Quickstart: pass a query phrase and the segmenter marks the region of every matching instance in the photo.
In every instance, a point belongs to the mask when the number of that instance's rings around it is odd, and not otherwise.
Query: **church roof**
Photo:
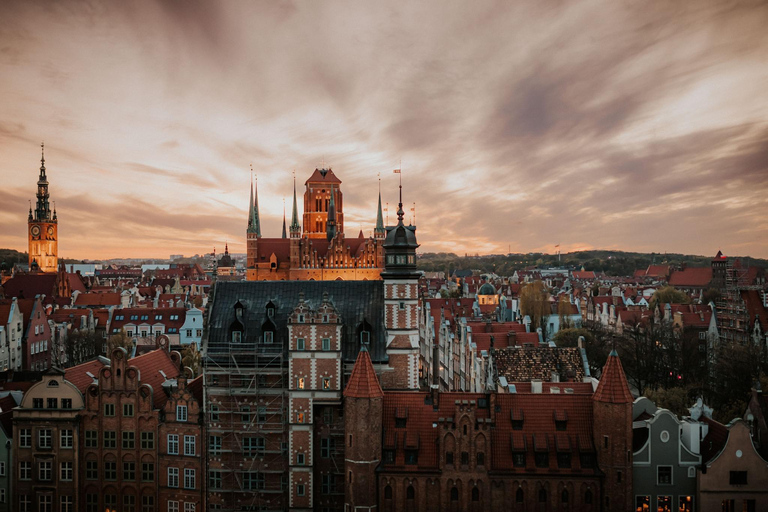
[[[349,380],[344,392],[344,397],[361,398],[379,398],[384,396],[367,350],[364,346],[360,350]]]
[[[479,289],[477,293],[479,295],[495,295],[496,291],[492,284],[485,282]]]
[[[618,404],[621,403],[632,403],[633,399],[628,386],[627,380],[617,353],[614,349],[610,354],[605,365],[597,388],[593,397],[595,401]]]
[[[330,168],[326,169],[315,169],[313,173],[310,177],[304,184],[314,183],[337,184],[342,184],[341,180],[336,177],[336,176]]]

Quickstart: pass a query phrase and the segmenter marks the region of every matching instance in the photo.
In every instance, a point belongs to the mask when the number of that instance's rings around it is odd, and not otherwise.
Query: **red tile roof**
[[[594,271],[572,271],[573,278],[578,279],[594,279],[597,277]]]
[[[379,398],[384,396],[380,385],[372,364],[368,351],[363,347],[359,352],[347,385],[343,393],[345,397],[362,398]]]
[[[690,267],[682,270],[673,272],[669,278],[668,282],[670,286],[687,287],[705,287],[709,285],[712,280],[712,271],[711,267]]]
[[[20,274],[10,279],[3,284],[3,288],[5,297],[14,297],[33,298],[37,295],[45,295],[51,298],[55,293],[55,286],[57,275],[52,273],[45,274]]]
[[[617,353],[614,349],[610,354],[605,365],[597,388],[593,397],[595,401],[618,404],[619,403],[632,403],[633,399],[628,386],[627,380]]]
[[[768,328],[768,312],[763,305],[761,298],[757,290],[745,290],[740,293],[745,303],[749,320],[749,325],[752,325],[756,318],[759,320],[764,333]]]
[[[99,371],[104,365],[100,359],[95,359],[76,366],[65,369],[65,379],[75,385],[81,393],[85,394],[88,386],[94,382],[94,378],[88,375],[88,372],[96,378],[98,378]]]
[[[319,169],[315,169],[312,175],[306,180],[305,185],[309,183],[316,183],[341,184],[342,182],[340,179],[339,180],[330,168],[328,168],[324,178]]]
[[[149,384],[153,389],[153,402],[155,408],[162,408],[167,400],[167,396],[162,387],[163,382],[167,379],[174,379],[181,374],[179,366],[173,362],[169,353],[162,349],[157,349],[134,358],[129,361],[129,365],[137,368],[141,374],[139,375],[141,384]],[[164,377],[161,371],[166,375]]]
[[[201,406],[202,408],[203,400],[203,376],[201,375],[187,383],[187,388],[192,394]]]
[[[119,293],[80,293],[75,300],[75,306],[119,306],[121,302],[121,297]]]

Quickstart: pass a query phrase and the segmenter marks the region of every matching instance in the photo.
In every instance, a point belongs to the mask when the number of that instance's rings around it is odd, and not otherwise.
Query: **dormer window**
[[[298,323],[304,323],[304,316],[303,314],[299,314],[298,317]]]
[[[242,338],[242,332],[240,331],[233,331],[232,334],[232,343],[240,343]]]
[[[272,344],[274,340],[274,333],[271,331],[265,331],[264,334],[264,343],[267,344]]]

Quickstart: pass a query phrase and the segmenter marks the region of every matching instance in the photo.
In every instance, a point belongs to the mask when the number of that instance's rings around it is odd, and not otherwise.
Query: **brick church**
[[[296,187],[294,182],[292,213],[289,229],[284,218],[282,238],[262,238],[258,200],[258,189],[252,186],[247,231],[247,262],[246,277],[248,281],[313,280],[378,280],[383,269],[383,245],[385,234],[382,216],[381,198],[379,193],[377,220],[372,237],[364,237],[362,230],[356,238],[346,237],[344,229],[343,195],[341,189],[341,181],[330,168],[316,170],[305,183],[303,210],[300,224],[297,204]]]

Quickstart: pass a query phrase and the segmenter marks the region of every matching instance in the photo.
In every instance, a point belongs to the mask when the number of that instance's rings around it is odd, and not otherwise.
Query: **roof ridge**
[[[362,398],[380,398],[384,396],[382,389],[380,385],[374,369],[367,349],[363,346],[360,350],[357,358],[353,367],[352,373],[343,394],[345,397]]]
[[[593,397],[595,401],[611,403],[617,404],[622,403],[632,403],[633,399],[629,388],[625,374],[616,350],[614,348],[611,352],[604,367],[598,386]]]

